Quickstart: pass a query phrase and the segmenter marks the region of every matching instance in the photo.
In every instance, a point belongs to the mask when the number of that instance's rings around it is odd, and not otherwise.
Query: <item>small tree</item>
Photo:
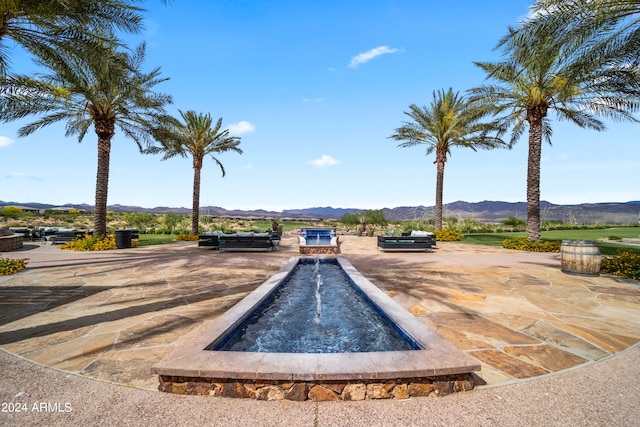
[[[156,221],[156,216],[149,213],[133,212],[123,214],[123,218],[129,227],[134,228],[141,230],[145,230],[149,227],[155,225]]]
[[[360,224],[359,218],[358,214],[354,213],[346,213],[341,216],[339,220],[345,227],[348,233],[351,229],[355,229],[356,226]]]
[[[374,235],[375,230],[377,226],[387,226],[388,222],[384,215],[384,212],[381,210],[366,210],[365,213],[367,235],[372,236]]]
[[[166,228],[172,232],[174,231],[176,226],[180,220],[180,215],[174,212],[169,212],[165,214],[163,219],[163,223]]]

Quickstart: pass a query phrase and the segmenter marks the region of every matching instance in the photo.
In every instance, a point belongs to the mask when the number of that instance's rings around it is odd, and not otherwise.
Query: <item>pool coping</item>
[[[228,379],[262,381],[321,381],[387,380],[397,378],[435,377],[459,374],[469,374],[480,370],[480,363],[451,344],[392,299],[368,280],[343,257],[333,256],[356,284],[397,326],[420,346],[423,350],[358,353],[337,353],[309,354],[236,352],[204,350],[207,346],[229,330],[238,327],[254,307],[262,303],[291,271],[301,257],[296,255],[287,261],[282,268],[236,305],[208,325],[192,340],[153,366],[151,371],[161,377],[178,377],[208,379]]]

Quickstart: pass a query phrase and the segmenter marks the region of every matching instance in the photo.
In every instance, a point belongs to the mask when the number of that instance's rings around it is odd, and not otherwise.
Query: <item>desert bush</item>
[[[62,245],[60,249],[79,251],[94,251],[113,250],[117,249],[115,239],[115,235],[99,236],[87,235],[83,237],[75,239]],[[134,246],[134,242],[132,242],[132,246]]]
[[[457,225],[459,220],[457,217],[447,217],[445,218],[444,219],[445,224],[446,223],[448,227],[453,227]]]
[[[199,237],[188,233],[181,233],[176,236],[176,240],[189,241],[195,241],[199,239]]]
[[[632,251],[624,251],[618,250],[616,256],[610,257],[603,257],[601,263],[601,271],[629,279],[640,280],[640,255],[636,254]]]
[[[433,231],[435,228],[435,224],[434,220],[411,220],[407,221],[402,221],[402,232],[410,232],[414,230],[423,231]]]
[[[1,209],[0,210],[0,217],[15,219],[21,218],[27,214],[26,212],[19,208],[11,206],[7,206]]]
[[[128,227],[138,229],[141,231],[154,226],[158,223],[157,218],[154,214],[148,213],[132,212],[130,213],[123,213],[122,216]]]
[[[513,231],[518,230],[524,230],[526,226],[526,221],[523,219],[518,218],[513,216],[511,216],[501,222],[505,226],[511,227]]]
[[[458,224],[456,228],[461,232],[464,233],[468,233],[476,230],[480,227],[480,223],[476,220],[475,219],[465,218]]]
[[[561,241],[551,241],[541,240],[538,242],[532,241],[527,238],[511,238],[503,240],[502,245],[503,248],[535,252],[560,252]]]
[[[463,236],[461,232],[456,229],[452,228],[444,228],[435,232],[437,241],[458,241],[462,240]]]
[[[7,276],[16,273],[25,269],[28,259],[29,258],[19,259],[0,258],[0,276]]]

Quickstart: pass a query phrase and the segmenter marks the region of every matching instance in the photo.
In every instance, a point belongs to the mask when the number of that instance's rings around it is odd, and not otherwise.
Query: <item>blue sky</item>
[[[345,0],[245,1],[239,0],[177,1],[165,6],[158,0],[146,1],[145,32],[127,37],[132,45],[147,41],[147,68],[159,67],[170,80],[157,86],[159,91],[173,95],[174,104],[167,109],[176,116],[178,109],[209,113],[242,140],[244,154],[226,153],[219,156],[228,174],[223,178],[213,159],[204,160],[200,204],[227,208],[278,210],[322,206],[371,209],[435,204],[435,166],[423,147],[401,148],[388,137],[404,122],[409,104],[428,105],[434,90],[451,88],[461,92],[483,83],[485,75],[472,62],[498,59],[494,46],[507,29],[526,16],[530,0],[461,0],[448,2],[424,0],[372,0],[365,2]],[[639,201],[640,197],[640,145],[637,141],[639,125],[610,122],[606,132],[587,131],[564,122],[554,122],[553,146],[543,146],[541,199],[560,204]],[[47,127],[28,137],[17,138],[17,129],[29,120],[0,125],[0,201],[94,204],[97,138],[90,132],[80,145],[75,137],[64,138],[64,125]],[[108,204],[191,207],[193,172],[190,159],[176,158],[165,161],[138,153],[136,144],[117,133],[112,142]],[[444,202],[495,200],[514,202],[526,200],[527,136],[511,150],[479,151],[453,149],[445,170]],[[14,72],[33,70],[29,57],[9,44]]]

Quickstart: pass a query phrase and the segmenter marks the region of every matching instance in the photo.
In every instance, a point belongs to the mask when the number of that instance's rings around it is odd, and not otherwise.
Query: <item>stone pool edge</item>
[[[263,302],[288,275],[302,257],[296,256],[289,259],[282,268],[250,294],[217,319],[209,324],[191,341],[150,368],[159,377],[159,390],[181,394],[205,394],[232,397],[245,397],[270,400],[278,399],[301,400],[356,400],[393,397],[400,398],[433,394],[442,395],[474,388],[473,372],[480,371],[480,364],[436,333],[370,282],[343,257],[334,257],[357,286],[405,333],[421,346],[421,350],[361,353],[297,354],[230,352],[203,350],[228,330],[241,324],[255,306]]]

